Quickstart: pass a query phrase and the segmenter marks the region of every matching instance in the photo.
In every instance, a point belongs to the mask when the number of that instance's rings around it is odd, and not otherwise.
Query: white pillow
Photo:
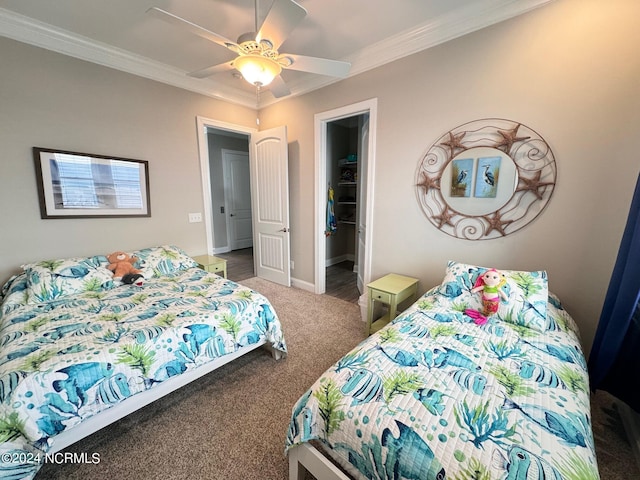
[[[23,265],[27,280],[27,296],[29,303],[42,303],[70,295],[91,291],[102,291],[113,287],[112,273],[106,268],[108,262],[105,256],[94,256],[92,257],[49,260]]]
[[[547,322],[548,284],[546,271],[521,271],[496,269],[506,276],[506,285],[502,288],[508,297],[507,301],[501,301],[496,315],[500,320],[534,329],[543,332],[547,329]],[[446,270],[444,279],[440,288],[440,294],[450,297],[462,296],[472,309],[481,310],[481,294],[470,293],[478,277],[491,268],[449,261]]]
[[[157,277],[198,266],[198,264],[188,255],[178,247],[170,245],[146,248],[132,253],[132,255],[138,258],[138,262],[134,265],[143,271],[143,277],[148,278],[153,276]]]

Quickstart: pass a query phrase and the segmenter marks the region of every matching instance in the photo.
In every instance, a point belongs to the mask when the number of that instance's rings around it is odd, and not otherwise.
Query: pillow
[[[546,271],[518,271],[497,269],[506,276],[507,284],[502,288],[509,298],[506,302],[501,300],[497,314],[498,318],[506,322],[527,327],[542,332],[547,331],[547,322],[548,284]],[[448,297],[456,297],[462,295],[472,309],[481,310],[481,295],[470,291],[473,287],[478,277],[490,268],[449,261],[447,267],[444,279],[440,288],[440,293]]]
[[[92,291],[99,291],[113,288],[112,273],[105,267],[108,263],[106,257],[101,255],[85,258],[74,258],[43,261],[31,264],[22,265],[26,275],[26,292],[29,303],[40,303],[74,294]]]
[[[143,271],[143,276],[147,278],[169,274],[179,271],[198,266],[196,262],[182,250],[176,246],[166,245],[164,246],[147,248],[131,253],[138,258],[138,262],[136,262],[135,267]]]
[[[12,276],[5,284],[0,292],[0,319],[4,315],[17,308],[28,303],[27,278],[25,273],[20,273],[22,274]]]

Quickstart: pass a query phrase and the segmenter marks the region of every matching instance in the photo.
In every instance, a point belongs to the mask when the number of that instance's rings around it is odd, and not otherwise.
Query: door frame
[[[214,256],[214,243],[212,197],[210,178],[209,153],[207,134],[207,128],[222,130],[248,135],[249,139],[259,131],[257,129],[216,120],[201,116],[196,116],[198,149],[199,153],[203,198],[203,219],[205,224],[207,248],[207,253]]]
[[[320,294],[325,293],[326,287],[326,238],[325,234],[327,199],[327,124],[333,121],[368,113],[369,117],[369,132],[367,174],[366,179],[365,240],[364,265],[358,267],[363,269],[363,281],[365,285],[371,281],[373,210],[377,124],[377,97],[367,100],[328,111],[319,113],[314,116],[315,158],[315,197],[316,201],[315,216],[315,239],[314,243],[315,255],[315,293]]]

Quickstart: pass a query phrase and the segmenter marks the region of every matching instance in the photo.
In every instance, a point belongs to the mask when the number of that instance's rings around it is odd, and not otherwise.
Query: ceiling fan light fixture
[[[271,83],[274,78],[281,73],[282,67],[275,61],[269,58],[259,55],[250,54],[238,57],[234,62],[234,66],[242,75],[246,81],[253,85],[260,86],[265,86]]]

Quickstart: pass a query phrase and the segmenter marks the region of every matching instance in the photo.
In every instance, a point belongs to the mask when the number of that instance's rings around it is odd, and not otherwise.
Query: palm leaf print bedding
[[[485,325],[477,325],[463,313],[466,305],[448,283],[428,292],[389,325],[364,341],[324,373],[294,406],[287,436],[286,449],[304,442],[316,441],[357,478],[369,479],[472,480],[586,480],[599,478],[591,428],[588,377],[575,323],[552,293],[546,306],[546,329],[537,329],[493,315]]]
[[[278,317],[267,299],[257,292],[197,268],[189,268],[149,279],[142,288],[125,285],[101,291],[87,291],[42,303],[27,303],[19,300],[23,295],[24,275],[16,277],[5,288],[0,323],[0,478],[32,478],[40,466],[31,460],[49,449],[51,439],[61,432],[135,394],[215,359],[264,340],[275,349],[286,354],[286,346]]]

